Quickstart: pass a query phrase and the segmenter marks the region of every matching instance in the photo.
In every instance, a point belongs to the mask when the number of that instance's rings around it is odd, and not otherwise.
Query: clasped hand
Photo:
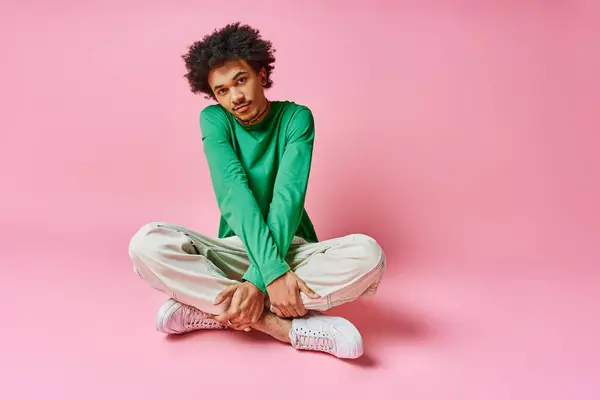
[[[253,284],[249,282],[235,284],[230,286],[218,294],[214,302],[215,305],[223,304],[228,304],[226,311],[212,318],[224,325],[237,330],[249,330],[250,326],[259,320],[264,310],[265,294]]]
[[[308,285],[292,271],[288,272],[275,280],[267,287],[267,291],[271,305],[271,311],[281,318],[293,318],[305,315],[307,311],[304,306],[300,293],[303,293],[310,298],[319,300],[320,296],[307,286]]]
[[[260,319],[264,310],[265,294],[249,281],[230,286],[217,295],[214,304],[218,305],[223,303],[228,304],[226,311],[219,315],[212,317],[217,321],[236,330],[247,330]],[[282,318],[293,318],[303,316],[307,313],[300,295],[301,292],[313,299],[320,299],[319,295],[311,289],[293,271],[289,271],[275,280],[267,287],[267,292],[271,305],[270,311]]]

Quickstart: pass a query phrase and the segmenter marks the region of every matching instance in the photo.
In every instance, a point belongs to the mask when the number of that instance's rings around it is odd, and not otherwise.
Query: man
[[[289,101],[268,101],[264,91],[271,87],[274,58],[272,44],[262,39],[258,30],[236,23],[215,31],[192,45],[183,57],[187,71],[186,77],[193,93],[201,93],[218,103],[207,107],[199,114],[204,151],[221,215],[218,237],[211,237],[182,226],[166,223],[151,223],[142,227],[131,240],[129,251],[136,272],[151,286],[171,297],[158,309],[156,328],[166,334],[179,334],[200,329],[259,330],[298,349],[324,351],[340,358],[358,358],[364,353],[361,335],[354,325],[343,318],[324,315],[320,312],[376,292],[385,267],[385,256],[377,242],[368,236],[356,234],[319,242],[304,205],[311,164],[315,131],[313,117],[309,108]]]

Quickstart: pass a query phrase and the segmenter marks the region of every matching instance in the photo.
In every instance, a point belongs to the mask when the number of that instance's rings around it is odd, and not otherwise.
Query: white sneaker
[[[156,320],[156,327],[159,332],[170,334],[180,334],[201,329],[225,329],[226,327],[210,317],[210,314],[206,313],[195,308],[181,303],[173,299],[169,299],[158,309]]]
[[[292,320],[292,329],[290,330],[289,337],[293,347],[300,350],[310,350],[326,352],[340,358],[345,358],[354,359],[360,357],[363,353],[363,345],[362,338],[358,330],[352,323],[345,319],[340,317],[326,316],[321,314],[309,313],[305,317]]]

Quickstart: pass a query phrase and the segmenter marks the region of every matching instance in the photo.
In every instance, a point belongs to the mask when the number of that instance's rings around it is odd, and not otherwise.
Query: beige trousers
[[[145,225],[132,237],[129,248],[129,254],[133,263],[134,271],[152,287],[181,302],[213,315],[222,313],[224,305],[213,306],[214,297],[228,286],[239,282],[250,264],[244,245],[238,236],[222,239],[205,235],[182,226],[159,222]],[[385,256],[379,244],[368,235],[355,234],[316,243],[309,243],[296,236],[285,259],[292,269],[312,289],[320,295],[320,299],[311,299],[301,294],[306,309],[324,311],[332,307],[355,300],[359,297],[375,294],[385,268]]]

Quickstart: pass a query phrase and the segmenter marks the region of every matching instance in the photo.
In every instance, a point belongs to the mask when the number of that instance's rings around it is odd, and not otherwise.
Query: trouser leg
[[[228,286],[240,282],[250,263],[242,241],[236,237],[222,239],[209,236],[181,226],[165,223],[151,223],[142,227],[131,239],[129,252],[136,272],[152,287],[179,301],[211,314],[221,314],[224,306],[213,306],[215,296]],[[374,294],[382,278],[385,267],[385,255],[376,241],[365,235],[355,234],[316,243],[308,243],[297,237],[290,247],[286,259],[292,270],[322,297],[316,300],[310,299],[302,294],[303,301],[307,309],[323,311],[335,306],[355,300],[359,297]]]

